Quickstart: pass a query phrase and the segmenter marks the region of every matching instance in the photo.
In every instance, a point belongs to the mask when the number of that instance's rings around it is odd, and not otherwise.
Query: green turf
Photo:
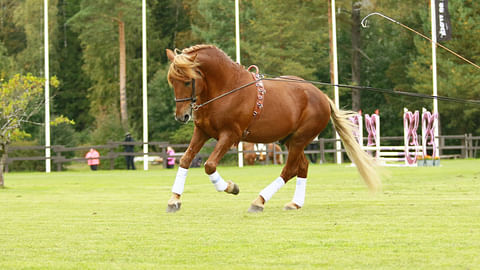
[[[311,165],[307,187],[306,205],[299,211],[283,211],[281,207],[291,199],[295,184],[290,182],[274,196],[261,214],[248,214],[246,210],[259,191],[276,178],[281,170],[281,166],[260,166],[244,168],[222,167],[218,170],[224,178],[233,180],[240,185],[240,194],[236,196],[217,192],[202,169],[190,169],[183,199],[182,210],[174,214],[164,213],[176,170],[130,171],[85,171],[54,173],[10,173],[6,175],[6,189],[0,190],[0,269],[478,269],[480,265],[480,169],[478,160],[442,161],[442,168],[389,168],[390,177],[384,180],[383,194],[371,196],[353,168],[343,165]]]

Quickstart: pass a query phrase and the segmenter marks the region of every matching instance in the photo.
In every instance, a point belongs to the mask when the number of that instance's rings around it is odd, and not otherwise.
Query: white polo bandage
[[[215,187],[218,192],[225,191],[228,185],[223,179],[218,172],[219,171],[217,171],[212,174],[209,175],[209,177],[212,183]]]
[[[297,177],[295,193],[292,201],[293,202],[299,206],[301,207],[304,205],[306,189],[306,185],[307,179],[305,178]]]
[[[269,185],[261,191],[259,195],[262,196],[265,201],[266,202],[271,199],[271,198],[279,189],[285,185],[285,182],[282,177],[279,177],[275,180]]]
[[[185,181],[188,173],[188,169],[185,169],[181,167],[179,167],[177,173],[174,184],[172,188],[172,192],[177,194],[181,196],[184,190]]]

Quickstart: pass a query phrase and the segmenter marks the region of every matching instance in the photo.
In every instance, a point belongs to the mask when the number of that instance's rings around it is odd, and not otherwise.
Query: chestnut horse
[[[300,209],[304,203],[308,167],[308,163],[303,150],[326,126],[330,119],[341,138],[348,155],[355,164],[362,178],[372,191],[380,187],[380,179],[377,174],[373,160],[361,149],[353,135],[352,124],[349,118],[355,113],[337,109],[330,98],[313,85],[297,77],[281,77],[274,79],[264,79],[249,72],[242,66],[234,62],[223,51],[212,45],[197,45],[180,51],[166,49],[167,56],[171,62],[167,78],[174,90],[176,105],[175,119],[185,123],[193,118],[195,126],[189,146],[182,158],[172,189],[172,196],[168,202],[167,212],[175,212],[179,210],[186,177],[192,160],[208,139],[213,138],[218,141],[204,166],[206,172],[217,191],[235,194],[239,193],[239,187],[231,181],[226,182],[218,172],[217,165],[232,145],[236,145],[241,141],[257,143],[284,142],[289,152],[286,163],[279,177],[260,192],[258,196],[251,204],[249,212],[262,212],[265,204],[286,182],[296,176],[297,180],[296,188],[292,201],[286,204],[284,209]]]
[[[265,148],[263,149],[255,149],[255,143],[244,142],[243,145],[244,156],[244,160],[247,165],[254,165],[255,160],[262,161],[267,160],[267,153],[268,155],[268,159],[273,162],[274,158],[274,154],[273,150],[275,147],[275,156],[276,164],[283,164],[283,156],[280,152],[282,151],[281,147],[277,144],[274,143],[264,144]]]

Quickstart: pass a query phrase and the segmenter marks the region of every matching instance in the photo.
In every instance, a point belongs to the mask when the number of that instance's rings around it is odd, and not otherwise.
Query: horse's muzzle
[[[185,114],[180,116],[176,115],[175,118],[178,121],[183,123],[187,123],[191,118],[191,114],[189,113],[185,113]]]

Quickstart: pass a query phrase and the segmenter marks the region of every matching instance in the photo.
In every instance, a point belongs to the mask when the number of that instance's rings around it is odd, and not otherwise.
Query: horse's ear
[[[166,49],[166,54],[169,60],[173,62],[173,61],[175,57],[175,53],[171,50],[170,49]]]

